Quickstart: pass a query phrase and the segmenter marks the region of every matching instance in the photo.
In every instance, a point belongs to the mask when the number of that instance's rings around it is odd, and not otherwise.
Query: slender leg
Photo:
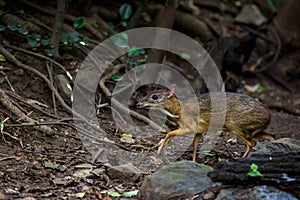
[[[197,151],[200,139],[202,138],[202,133],[196,133],[194,137],[193,144],[193,148],[192,161],[195,162],[196,160]]]
[[[160,154],[160,152],[169,138],[177,135],[185,135],[190,133],[192,132],[188,129],[183,129],[179,128],[179,129],[169,132],[165,137],[161,143],[161,144],[158,149],[157,153]]]
[[[238,136],[246,145],[246,150],[242,157],[242,158],[246,158],[251,150],[252,150],[252,147],[256,145],[256,141],[253,139],[252,138],[248,139],[244,137],[245,134],[243,132],[239,131],[235,131],[234,134]]]
[[[247,148],[246,146],[246,150],[242,157],[242,158],[246,158],[251,150],[253,148],[247,144],[246,143]]]

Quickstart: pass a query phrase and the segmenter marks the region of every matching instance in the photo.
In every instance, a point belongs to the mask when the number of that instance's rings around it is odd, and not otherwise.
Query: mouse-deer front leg
[[[174,130],[168,133],[163,140],[160,145],[158,149],[157,153],[160,154],[160,152],[169,138],[177,135],[185,135],[191,133],[191,130],[188,128],[180,128],[175,130]]]

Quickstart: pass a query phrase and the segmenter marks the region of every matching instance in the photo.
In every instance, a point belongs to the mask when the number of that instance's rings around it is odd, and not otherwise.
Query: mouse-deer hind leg
[[[197,150],[199,145],[199,141],[200,141],[202,137],[202,133],[196,133],[194,137],[193,144],[193,148],[192,161],[195,162],[196,160]]]

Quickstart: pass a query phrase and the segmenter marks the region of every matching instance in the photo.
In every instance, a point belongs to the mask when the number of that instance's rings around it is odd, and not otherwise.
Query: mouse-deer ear
[[[169,98],[173,96],[175,92],[176,86],[177,85],[174,84],[170,85],[170,86],[167,91],[166,93],[166,97]]]

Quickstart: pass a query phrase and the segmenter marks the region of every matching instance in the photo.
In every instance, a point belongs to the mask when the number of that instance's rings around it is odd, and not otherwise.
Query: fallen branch
[[[31,123],[33,124],[38,123],[37,121],[29,117],[25,114],[17,107],[14,105],[13,104],[11,100],[6,94],[4,91],[5,90],[0,89],[0,100],[1,104],[13,113],[19,118],[23,121],[27,123]],[[35,129],[43,132],[49,134],[54,133],[54,130],[46,126],[42,125],[43,126],[39,126],[35,127]]]
[[[245,159],[239,159],[238,161],[230,162],[225,162],[225,161],[217,163],[213,166],[215,170],[208,174],[213,181],[220,182],[231,185],[238,184],[242,184],[246,185],[253,184],[265,184],[277,186],[279,185],[292,187],[296,189],[300,188],[300,152],[292,152],[288,153],[284,153],[272,155],[263,155],[252,157]],[[256,164],[258,167],[258,171],[263,175],[261,176],[252,177],[246,174],[250,171],[250,167],[252,163]]]
[[[68,73],[68,72],[63,65],[62,65],[56,61],[46,56],[42,55],[41,54],[26,50],[27,49],[23,49],[12,45],[5,41],[3,41],[3,44],[4,46],[9,48],[15,50],[25,53],[29,55],[32,55],[36,57],[41,58],[45,60],[49,61],[57,66],[66,73]]]

